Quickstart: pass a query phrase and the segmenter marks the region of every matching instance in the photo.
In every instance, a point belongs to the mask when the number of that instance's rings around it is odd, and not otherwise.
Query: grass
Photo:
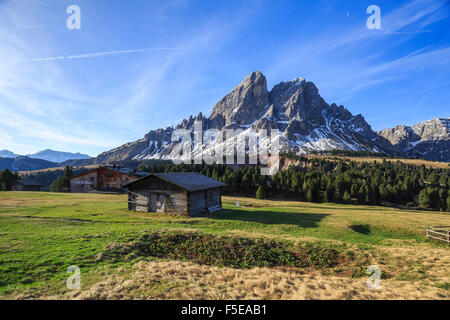
[[[399,161],[405,164],[414,165],[418,166],[425,165],[425,167],[435,169],[449,169],[449,162],[444,162],[432,161],[420,159],[393,158],[385,158],[387,162],[388,161],[395,162]],[[337,156],[309,155],[308,154],[307,158],[319,158],[326,159],[330,160],[334,158],[337,158],[345,160],[350,160],[358,162],[383,162],[383,157],[359,157],[341,156],[335,155]]]
[[[240,198],[240,207],[236,207],[237,198],[223,197],[224,210],[209,217],[193,218],[127,211],[126,195],[36,193],[28,192],[0,192],[0,296],[13,297],[33,293],[35,297],[64,294],[68,267],[75,264],[82,269],[84,286],[92,287],[104,278],[102,272],[117,274],[123,277],[140,277],[130,273],[137,262],[157,263],[168,260],[189,261],[200,265],[238,268],[271,267],[302,267],[309,271],[318,270],[323,274],[341,274],[346,277],[361,277],[369,263],[381,264],[387,278],[419,282],[447,292],[449,281],[445,265],[448,261],[448,245],[426,239],[425,228],[429,225],[450,225],[450,214],[445,213],[398,209],[385,207],[306,203],[287,201],[268,201]],[[175,279],[162,281],[151,283],[148,295],[164,296],[179,282]],[[140,242],[140,250],[116,251]],[[333,251],[333,263],[327,264],[326,256]],[[307,252],[301,260],[296,252]],[[162,246],[151,249],[151,245],[156,243]],[[172,250],[162,252],[164,245]],[[256,253],[246,258],[248,251]],[[299,265],[295,261],[307,262]]]
[[[60,171],[64,170],[66,168],[63,166],[61,167],[53,167],[44,169],[28,171],[19,171],[20,176],[21,175],[28,174],[36,174],[41,172],[45,172]],[[76,169],[74,170],[84,168],[88,170],[97,168],[101,165],[87,165],[85,166],[75,166],[71,168]]]

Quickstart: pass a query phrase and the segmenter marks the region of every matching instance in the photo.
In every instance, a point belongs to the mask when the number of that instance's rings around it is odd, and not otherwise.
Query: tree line
[[[282,199],[318,202],[373,204],[377,205],[386,202],[413,207],[417,206],[438,210],[450,210],[450,170],[426,168],[425,165],[418,166],[397,161],[359,162],[346,159],[321,159],[317,158],[309,159],[302,157],[298,166],[292,166],[285,170],[281,170],[273,176],[262,176],[258,165],[232,166],[212,164],[192,165],[165,163],[158,162],[141,164],[138,169],[149,172],[198,172],[228,184],[223,191],[225,195],[229,195],[255,197],[261,199]],[[69,165],[63,170],[56,172],[47,172],[25,175],[24,178],[33,178],[47,182],[54,179],[48,189],[55,192],[64,192],[69,190],[68,178],[84,169],[74,171]],[[0,190],[11,190],[12,185],[19,179],[19,175],[6,169],[0,172]]]
[[[233,195],[253,197],[261,199],[288,199],[315,202],[354,203],[379,205],[383,201],[401,205],[416,206],[439,210],[445,210],[450,209],[450,169],[434,169],[403,163],[399,161],[363,162],[344,160],[309,159],[303,158],[299,166],[292,166],[285,170],[281,170],[273,176],[260,176],[260,168],[255,165],[240,166],[235,168],[225,165],[184,165],[163,164],[143,165],[138,169],[149,172],[198,172],[228,184],[223,190],[224,195]]]

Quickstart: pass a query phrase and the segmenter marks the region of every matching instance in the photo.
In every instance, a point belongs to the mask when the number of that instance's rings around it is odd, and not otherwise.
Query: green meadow
[[[343,270],[352,270],[344,276],[357,277],[362,274],[355,271],[374,261],[382,265],[389,278],[402,280],[406,277],[435,287],[448,288],[447,279],[441,277],[439,272],[433,274],[434,270],[440,270],[441,258],[449,253],[447,244],[427,239],[424,233],[428,225],[450,225],[450,214],[430,211],[406,210],[385,207],[336,204],[318,204],[288,201],[272,201],[243,198],[223,197],[223,211],[203,217],[195,218],[149,213],[128,212],[126,195],[72,194],[17,192],[0,192],[0,297],[5,298],[14,298],[31,292],[33,298],[64,293],[66,280],[69,275],[66,271],[69,266],[78,265],[86,276],[85,285],[89,286],[101,280],[103,271],[126,270],[138,261],[164,261],[171,258],[140,254],[141,251],[126,251],[120,258],[109,259],[105,251],[111,245],[135,243],[144,236],[160,233],[187,234],[198,234],[210,237],[247,239],[270,241],[295,245],[313,244],[317,248],[331,248],[343,257],[337,267],[318,270],[325,274],[337,274]],[[412,259],[407,250],[419,249],[425,254],[412,261],[425,270],[425,276],[421,276],[419,271],[401,271],[402,257]],[[433,254],[438,257],[435,265],[428,263]],[[185,262],[190,259],[179,258]]]

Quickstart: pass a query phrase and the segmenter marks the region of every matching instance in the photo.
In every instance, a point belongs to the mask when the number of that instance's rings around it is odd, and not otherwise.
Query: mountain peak
[[[252,80],[263,77],[264,79],[265,77],[261,71],[257,70],[256,70],[254,71],[247,75],[247,76],[243,81],[243,82],[247,80],[248,79]]]
[[[18,156],[18,155],[8,150],[4,149],[5,150],[0,150],[0,158],[14,158]]]
[[[259,71],[255,71],[251,73],[237,86],[233,90],[214,106],[209,119],[212,123],[212,127],[216,128],[235,123],[239,125],[246,125],[252,123],[262,112],[269,103],[269,94],[267,88],[267,82],[265,76]]]

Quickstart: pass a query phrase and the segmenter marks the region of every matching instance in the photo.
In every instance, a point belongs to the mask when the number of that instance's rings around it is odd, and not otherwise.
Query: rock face
[[[269,104],[269,94],[267,90],[267,82],[265,77],[260,71],[255,71],[249,75],[230,93],[215,105],[209,118],[210,124],[212,128],[221,129],[223,126],[235,123],[238,125],[247,125],[251,123],[260,116],[263,111]]]
[[[150,131],[143,139],[129,143],[112,150],[100,154],[95,161],[101,163],[125,160],[164,159],[171,159],[170,153],[177,147],[178,142],[171,142],[171,136],[175,129],[186,129],[192,133],[195,121],[201,122],[203,130],[210,129],[217,129],[223,132],[227,129],[278,129],[281,134],[280,145],[282,150],[303,153],[314,151],[337,149],[350,150],[364,150],[368,151],[401,154],[411,138],[436,136],[439,132],[447,137],[438,141],[448,141],[448,131],[443,130],[439,124],[416,125],[413,129],[401,128],[377,134],[364,119],[362,115],[354,115],[342,106],[325,102],[314,83],[299,78],[275,85],[271,91],[267,91],[267,80],[261,72],[255,71],[250,74],[237,86],[214,106],[209,118],[200,113],[182,121],[178,126]],[[448,151],[443,153],[441,159],[449,161]],[[424,144],[419,148],[429,148],[429,144]],[[192,153],[204,152],[204,147]],[[394,147],[390,142],[401,145]],[[416,149],[420,153],[422,149]]]
[[[450,137],[449,132],[450,118],[437,118],[432,120],[426,121],[415,125],[411,127],[402,125],[389,129],[382,130],[378,134],[382,137],[390,141],[392,145],[393,145],[408,156],[423,158],[427,160],[442,161],[450,161]]]

